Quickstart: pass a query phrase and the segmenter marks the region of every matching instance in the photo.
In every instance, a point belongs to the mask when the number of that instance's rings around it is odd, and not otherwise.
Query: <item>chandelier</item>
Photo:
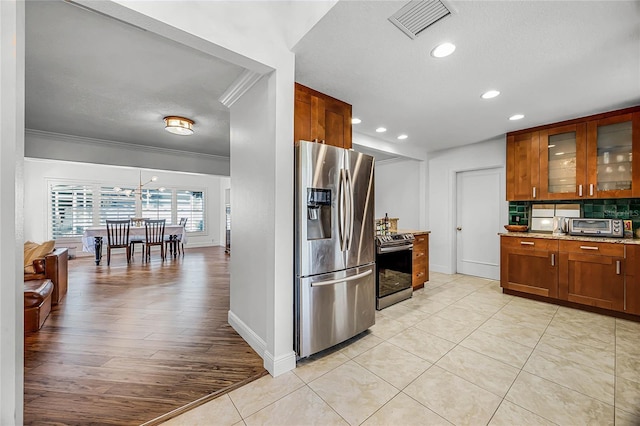
[[[133,195],[138,196],[141,201],[143,196],[143,188],[152,182],[154,182],[158,179],[157,176],[153,176],[147,181],[143,183],[142,178],[142,172],[140,171],[139,183],[136,189],[123,189],[119,187],[114,187],[114,191],[117,193],[121,192],[127,196]],[[158,190],[162,193],[166,188],[164,187],[159,187]],[[147,191],[147,199],[149,196],[148,189]]]

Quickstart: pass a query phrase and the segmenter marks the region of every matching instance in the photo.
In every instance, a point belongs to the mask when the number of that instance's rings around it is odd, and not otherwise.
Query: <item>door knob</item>
[[[456,229],[459,231],[463,230],[462,229],[462,227],[457,227]]]

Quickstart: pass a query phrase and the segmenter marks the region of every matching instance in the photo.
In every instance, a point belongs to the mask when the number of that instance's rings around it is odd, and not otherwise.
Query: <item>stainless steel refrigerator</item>
[[[375,322],[376,293],[375,289],[374,194],[374,160],[371,156],[340,148],[312,142],[299,141],[295,149],[295,224],[294,345],[299,358],[303,358],[344,341],[371,327]]]

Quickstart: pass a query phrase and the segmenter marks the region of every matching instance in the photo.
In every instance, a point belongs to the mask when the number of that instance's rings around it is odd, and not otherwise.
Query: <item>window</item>
[[[143,190],[142,199],[142,217],[150,219],[165,219],[165,224],[167,225],[172,224],[172,191],[162,191],[155,189],[148,190]]]
[[[93,225],[93,189],[91,185],[59,184],[54,184],[50,186],[50,196],[52,235],[52,239],[71,237],[78,237],[82,235],[85,228]]]
[[[106,225],[106,220],[123,220],[135,217],[136,207],[136,198],[133,196],[128,196],[123,192],[117,192],[111,187],[100,187],[100,194],[99,225]],[[134,190],[130,188],[122,188],[125,190]]]
[[[186,228],[187,232],[200,232],[205,230],[204,217],[204,193],[201,191],[178,190],[176,198],[177,200],[177,218],[184,218],[182,217],[188,218]]]
[[[55,240],[61,238],[78,238],[82,236],[85,229],[94,226],[105,226],[107,220],[124,220],[136,217],[142,217],[152,219],[165,219],[167,225],[178,223],[180,218],[187,218],[186,232],[203,232],[205,228],[205,191],[166,189],[143,189],[142,199],[134,192],[134,188],[124,188],[116,193],[114,187],[106,184],[82,183],[49,182],[51,238]]]

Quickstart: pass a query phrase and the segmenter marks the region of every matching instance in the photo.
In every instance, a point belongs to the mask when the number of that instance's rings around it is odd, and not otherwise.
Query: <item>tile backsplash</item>
[[[640,228],[640,199],[634,198],[630,199],[617,199],[577,200],[553,201],[553,204],[575,203],[580,205],[582,217],[589,218],[631,219],[633,223],[633,229],[635,234],[636,229]],[[535,204],[552,204],[548,201],[511,201],[509,204],[509,224],[530,224],[531,206]]]

